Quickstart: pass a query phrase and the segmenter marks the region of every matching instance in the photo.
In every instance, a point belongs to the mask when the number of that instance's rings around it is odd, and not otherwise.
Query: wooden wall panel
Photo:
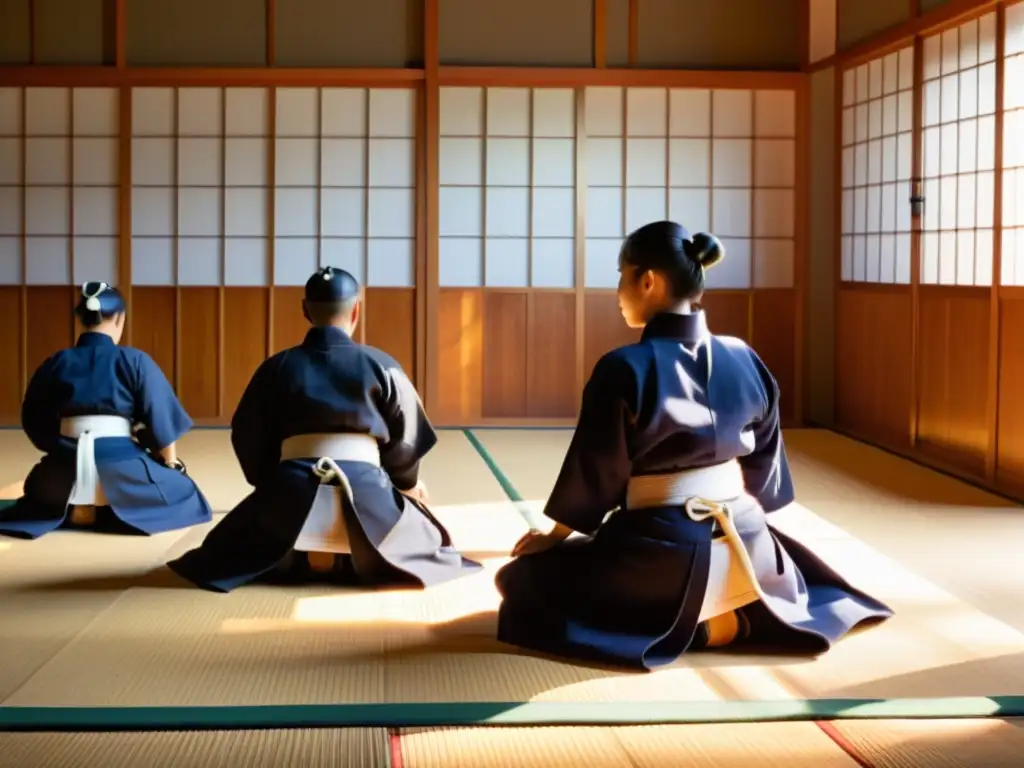
[[[304,292],[304,287],[282,286],[271,288],[274,293],[273,304],[274,308],[272,321],[273,325],[273,346],[272,353],[276,353],[287,348],[300,344],[311,327],[303,314],[302,303]]]
[[[730,0],[726,2],[708,2],[704,0],[636,0],[637,14],[636,65],[645,68],[708,69],[797,69],[801,61],[801,24],[803,0]]]
[[[913,366],[912,347],[912,304],[910,290],[868,285],[856,288],[844,288],[839,291],[836,315],[836,414],[839,425],[851,433],[895,448],[910,449],[910,423],[913,398],[911,388]]]
[[[584,381],[580,383],[581,389],[592,372],[599,359],[605,354],[613,349],[634,343],[640,339],[640,331],[627,327],[618,308],[617,297],[614,292],[600,291],[587,291],[584,295],[584,325],[582,331],[584,335],[584,358],[583,369]]]
[[[484,293],[483,312],[483,331],[482,414],[485,418],[515,418],[524,416],[527,411],[527,376],[528,294],[524,292],[506,292],[488,291]]]
[[[714,291],[705,294],[701,303],[707,314],[707,321],[711,332],[718,335],[733,336],[751,342],[749,331],[750,323],[750,296],[748,292]]]
[[[74,319],[73,310],[77,297],[77,291],[67,286],[31,286],[26,289],[27,305],[26,317],[27,321],[27,369],[29,377],[44,360],[57,351],[71,346],[74,342]]]
[[[574,293],[535,291],[528,295],[527,346],[526,412],[522,415],[532,418],[574,418],[578,411],[582,383],[577,381],[576,350],[576,298]]]
[[[1019,353],[1024,347],[1024,298],[1002,298],[1000,305],[1000,351],[998,433],[996,478],[999,483],[1019,493],[1024,493],[1024,397],[1020,396],[1024,388],[1024,355]]]
[[[365,295],[365,343],[378,348],[394,357],[411,379],[415,380],[415,290],[404,288],[367,288]]]
[[[176,379],[175,361],[176,291],[175,287],[133,287],[131,291],[131,303],[128,309],[131,332],[132,346],[147,352],[161,369],[169,381],[174,383]]]
[[[22,394],[22,350],[21,317],[22,289],[18,286],[1,286],[0,291],[0,325],[5,331],[3,342],[0,346],[0,423],[19,423]]]
[[[953,288],[921,286],[919,303],[918,448],[936,458],[979,476],[984,476],[988,437],[986,411],[988,392],[989,288]]]
[[[224,325],[225,342],[223,346],[223,401],[220,420],[228,423],[253,373],[266,357],[266,348],[268,315],[267,288],[257,287],[225,287],[224,292]]]
[[[178,392],[179,399],[194,420],[216,420],[219,416],[218,400],[219,376],[219,289],[214,287],[191,287],[180,289],[179,339],[180,347],[180,370]]]
[[[796,354],[795,337],[797,316],[796,293],[792,290],[766,290],[753,293],[753,336],[751,344],[776,379],[781,392],[780,410],[783,424],[791,424],[796,414]]]
[[[438,293],[437,320],[437,412],[431,416],[440,424],[467,424],[479,419],[482,409],[483,293],[478,290],[441,289]]]

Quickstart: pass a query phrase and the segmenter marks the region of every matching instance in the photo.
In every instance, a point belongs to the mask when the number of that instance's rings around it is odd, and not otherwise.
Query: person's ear
[[[353,327],[357,325],[359,321],[361,313],[362,298],[361,298],[355,302],[352,309],[350,321]]]
[[[302,309],[304,318],[311,324],[315,324],[314,323],[309,313],[306,300],[302,300]]]

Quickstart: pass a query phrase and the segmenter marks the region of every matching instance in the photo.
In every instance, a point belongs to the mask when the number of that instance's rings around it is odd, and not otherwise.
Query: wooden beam
[[[575,223],[574,234],[574,277],[575,299],[575,354],[577,390],[581,391],[590,372],[585,370],[586,359],[585,312],[586,299],[585,278],[587,183],[586,172],[585,89],[579,88],[574,91],[575,103],[575,164],[574,187]]]
[[[1000,290],[1002,250],[1003,175],[1005,53],[1005,4],[997,8],[996,27],[996,73],[995,77],[996,105],[994,148],[995,160],[993,203],[994,214],[993,225],[993,254],[992,277],[989,295],[989,335],[986,422],[988,440],[985,465],[985,479],[993,485],[996,481],[998,470],[998,439],[1000,387],[1001,315]]]
[[[905,46],[909,39],[921,35],[934,33],[961,23],[966,17],[978,15],[1010,0],[950,0],[945,4],[935,9],[912,17],[905,22],[901,23],[850,47],[844,51],[837,50],[836,54],[806,67],[808,72],[815,72],[832,66],[849,67],[863,62],[890,50]]]
[[[119,90],[119,124],[117,141],[118,151],[118,274],[117,278],[120,289],[129,307],[125,322],[125,344],[132,343],[132,215],[132,88],[122,86]]]
[[[420,69],[400,68],[331,68],[315,69],[254,67],[250,68],[173,68],[130,67],[76,66],[33,67],[29,66],[0,66],[0,85],[52,86],[56,84],[72,87],[117,87],[121,86],[144,87],[331,87],[345,86],[360,87],[410,87],[424,79],[424,71]]]
[[[267,67],[274,67],[276,64],[276,30],[277,8],[277,0],[265,0],[265,9],[266,13],[265,28],[265,58]]]
[[[607,0],[593,0],[593,64],[595,68],[605,68],[607,59]]]
[[[639,0],[628,0],[628,64],[631,68],[637,66],[638,58],[639,34],[638,26],[639,22]]]
[[[37,34],[38,32],[37,15],[36,0],[28,0],[29,18],[29,62],[31,66],[37,64],[38,46]]]
[[[912,210],[911,227],[911,360],[910,410],[908,425],[909,446],[916,446],[919,431],[920,367],[920,321],[920,301],[921,263],[923,244],[923,216],[914,215]],[[917,37],[914,42],[913,103],[912,134],[912,172],[911,195],[923,195],[923,167],[922,130],[924,110],[924,63],[923,38]]]
[[[810,55],[812,31],[811,28],[811,20],[812,16],[811,5],[814,0],[801,0],[799,11],[801,63],[801,69],[807,69],[810,65]]]
[[[805,302],[807,279],[806,273],[810,238],[810,168],[811,134],[810,77],[796,93],[796,129],[795,208],[795,259],[793,276],[795,292],[794,364],[795,405],[793,417],[797,424],[803,424],[805,383],[804,379],[805,361],[804,340],[805,336],[806,310]]]
[[[799,89],[807,76],[802,72],[691,70],[670,70],[570,68],[486,67],[442,66],[439,70],[439,81],[442,86],[516,87],[553,87],[570,88],[596,86],[682,88],[754,90],[759,89]]]
[[[830,427],[839,422],[839,385],[841,373],[840,363],[843,353],[839,323],[840,296],[842,287],[843,197],[843,164],[842,160],[843,138],[842,132],[843,120],[843,70],[837,66],[833,71],[834,95],[833,113],[834,117],[832,162],[833,166],[833,218],[835,231],[833,241],[833,298],[832,302],[833,320],[833,333],[832,382],[833,402],[832,417]]]
[[[274,354],[275,346],[274,330],[276,305],[275,301],[274,278],[276,266],[276,206],[275,197],[276,173],[276,88],[267,86],[267,144],[266,148],[267,176],[265,219],[267,231],[267,316],[265,345],[267,358]],[[277,0],[265,0],[265,51],[266,67],[273,68],[276,64],[276,36]],[[318,201],[320,193],[318,189]]]
[[[423,162],[422,183],[424,188],[423,225],[425,261],[423,269],[424,283],[417,286],[417,291],[425,294],[424,326],[416,341],[422,336],[424,369],[421,381],[421,395],[427,404],[428,412],[436,411],[438,406],[438,343],[437,310],[439,303],[439,127],[440,112],[439,0],[424,0],[424,18],[423,121],[420,128],[423,138]]]
[[[118,270],[117,281],[130,310],[132,306],[132,245],[131,236],[132,224],[132,88],[122,85],[118,91],[119,120],[117,141],[118,149]],[[115,67],[121,70],[127,67],[126,52],[126,8],[128,0],[114,0],[114,13]],[[125,320],[124,343],[132,344],[133,312],[129,311]]]
[[[127,47],[127,0],[114,0],[115,67],[119,69],[125,69],[127,65],[126,49]]]

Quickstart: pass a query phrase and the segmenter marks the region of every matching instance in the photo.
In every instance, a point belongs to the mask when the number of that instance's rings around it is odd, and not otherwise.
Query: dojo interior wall
[[[350,268],[368,287],[360,338],[392,353],[413,374],[438,424],[567,423],[575,416],[583,380],[601,353],[634,337],[622,326],[614,298],[614,249],[621,236],[639,223],[668,215],[723,236],[731,256],[711,273],[707,301],[717,331],[751,339],[781,380],[788,423],[800,418],[802,272],[806,242],[806,93],[800,73],[805,15],[800,0],[742,0],[743,28],[724,5],[666,0],[584,0],[485,4],[462,0],[384,0],[371,4],[322,0],[177,0],[1,0],[0,51],[0,321],[9,332],[0,352],[0,420],[14,425],[26,379],[41,360],[75,338],[71,309],[81,280],[111,278],[130,294],[128,341],[152,353],[199,424],[225,424],[251,372],[265,356],[299,340],[307,327],[298,306],[302,282],[321,263]]]
[[[873,51],[865,50],[835,68],[835,158],[838,225],[835,240],[836,289],[835,420],[840,429],[1018,496],[1024,492],[1024,410],[1019,395],[1024,379],[1019,350],[1024,339],[1024,266],[1024,173],[1024,5],[1018,2],[984,3],[965,15],[963,2],[956,17],[932,16],[938,22]],[[897,60],[893,85],[893,56],[913,58],[911,125],[908,132],[902,109],[906,99]],[[924,195],[921,213],[911,215],[910,191]],[[827,77],[825,68],[811,78]]]

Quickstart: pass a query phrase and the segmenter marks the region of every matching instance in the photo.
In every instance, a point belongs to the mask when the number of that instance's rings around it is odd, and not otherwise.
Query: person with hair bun
[[[698,304],[705,289],[705,271],[725,258],[724,246],[712,234],[691,234],[675,222],[661,221],[639,228],[624,241],[619,258],[618,306],[629,327],[643,329],[639,342],[609,352],[598,361],[585,387],[577,427],[544,513],[553,522],[549,531],[530,530],[515,546],[512,560],[496,574],[500,596],[498,640],[538,652],[644,670],[672,663],[687,650],[727,647],[822,653],[859,623],[885,619],[893,613],[886,605],[852,587],[806,547],[773,527],[772,515],[794,502],[795,494],[780,427],[778,383],[754,351],[741,340],[712,334]]]
[[[211,530],[201,545],[168,564],[171,570],[201,588],[224,593],[254,581],[291,584],[314,582],[353,585],[399,584],[429,586],[479,571],[482,565],[460,555],[445,527],[429,512],[427,488],[419,476],[420,463],[438,440],[414,386],[398,362],[387,353],[352,339],[361,315],[361,286],[350,272],[325,265],[307,280],[302,310],[311,327],[302,343],[264,360],[252,377],[231,420],[231,441],[243,474],[254,489]]]
[[[26,477],[23,496],[11,507],[0,511],[0,534],[23,538],[36,538],[63,526],[149,535],[196,525],[212,520],[211,508],[176,456],[176,442],[193,425],[159,366],[144,351],[119,345],[124,327],[126,308],[122,293],[105,282],[84,283],[75,312],[84,329],[74,347],[57,352],[41,364],[29,382],[22,406],[22,426],[30,441],[45,455]]]

